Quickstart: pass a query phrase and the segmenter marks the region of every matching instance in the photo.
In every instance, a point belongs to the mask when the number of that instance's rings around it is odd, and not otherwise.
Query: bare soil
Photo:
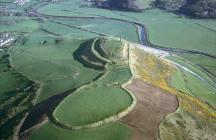
[[[134,131],[132,140],[156,140],[158,137],[159,125],[161,120],[168,114],[175,111],[178,107],[178,101],[176,97],[159,88],[149,85],[142,81],[137,79],[133,79],[131,83],[126,86],[126,88],[130,91],[136,96],[137,100],[137,104],[133,111],[131,112],[126,116],[121,119],[122,122],[130,126],[133,130]]]

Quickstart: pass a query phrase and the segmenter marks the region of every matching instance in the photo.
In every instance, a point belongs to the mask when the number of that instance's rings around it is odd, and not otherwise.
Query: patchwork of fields
[[[216,20],[210,19],[206,20],[192,19],[150,7],[152,0],[145,0],[145,6],[148,10],[141,12],[130,12],[104,9],[91,6],[80,0],[65,0],[56,2],[32,0],[21,5],[17,5],[11,1],[0,0],[0,35],[3,43],[8,41],[10,42],[0,46],[0,139],[61,140],[122,140],[159,139],[163,140],[172,139],[180,140],[187,139],[205,139],[214,140],[216,128],[216,41]]]

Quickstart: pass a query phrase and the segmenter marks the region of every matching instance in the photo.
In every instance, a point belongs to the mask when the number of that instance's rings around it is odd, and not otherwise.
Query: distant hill
[[[180,9],[181,7],[187,3],[187,0],[156,0],[155,3],[155,4],[157,7],[171,11],[175,11]]]
[[[156,2],[156,6],[157,6],[164,9],[171,11],[176,11],[190,16],[202,18],[216,18],[216,0],[157,0]]]
[[[160,8],[165,9],[169,11],[177,12],[194,17],[201,18],[216,18],[216,0],[152,0],[155,6]],[[96,3],[98,7],[106,8],[110,9],[127,10],[136,11],[140,11],[144,10],[145,6],[145,2],[150,0],[94,0]]]
[[[113,9],[124,10],[136,11],[140,11],[144,10],[144,0],[95,0],[95,3],[96,1],[98,7]]]

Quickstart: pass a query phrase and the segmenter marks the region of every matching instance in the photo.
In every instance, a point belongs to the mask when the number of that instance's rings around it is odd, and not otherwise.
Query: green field
[[[123,14],[128,16],[128,20],[138,21],[145,25],[147,30],[149,34],[149,39],[152,44],[161,46],[169,48],[176,48],[181,49],[192,50],[209,53],[210,54],[215,54],[216,52],[215,46],[216,42],[216,32],[214,31],[216,27],[216,20],[214,19],[204,20],[192,19],[188,19],[188,18],[161,10],[157,9],[150,9],[152,10],[148,10],[141,13],[125,12],[116,12],[120,14],[119,15]],[[122,17],[125,18],[127,17]]]
[[[26,77],[17,72],[14,68],[12,68],[9,62],[9,56],[7,52],[8,51],[1,51],[0,54],[0,129],[1,139],[5,139],[10,138],[15,133],[14,130],[17,124],[19,124],[21,120],[32,105],[32,102],[34,98],[37,87],[35,84]]]
[[[42,87],[42,92],[40,93],[38,102],[52,96],[52,95],[60,93],[69,89],[73,89],[90,81],[96,76],[98,72],[84,67],[73,58],[73,53],[79,46],[83,41],[78,39],[73,40],[68,38],[64,39],[58,37],[50,36],[37,36],[31,35],[33,36],[23,38],[19,45],[18,44],[12,53],[11,52],[12,61],[16,69],[20,72],[26,75],[32,79],[39,81],[44,83]],[[44,44],[40,43],[44,41],[48,41]],[[55,87],[58,83],[58,85],[55,89]]]
[[[107,83],[114,84],[122,84],[126,83],[131,76],[131,73],[129,68],[119,68],[115,69],[108,71],[108,73],[102,77],[101,78],[99,81],[100,83],[107,84]]]
[[[176,72],[176,73],[171,76],[173,76],[171,82],[170,80],[170,85],[176,89],[182,92],[189,94],[198,98],[205,101],[214,107],[215,107],[216,103],[215,99],[216,97],[216,93],[213,86],[208,85],[208,84],[197,77],[189,72],[183,69],[179,68]]]
[[[17,17],[19,16],[15,17],[1,16],[0,15],[1,20],[0,24],[1,28],[0,26],[0,32],[14,32],[21,33],[26,32],[24,33],[28,32],[27,33],[35,31],[39,26],[39,23],[35,20],[31,18],[27,17]],[[3,23],[6,22],[5,24]]]
[[[70,37],[77,38],[89,38],[96,37],[99,35],[92,33],[88,32],[75,28],[69,27],[64,25],[58,24],[54,22],[46,21],[42,26],[42,28],[50,32],[58,35]]]
[[[55,126],[51,123],[49,122],[33,133],[30,138],[32,140],[39,140],[37,139],[44,140],[50,139],[55,140],[69,140],[67,139],[74,140],[130,140],[131,136],[131,130],[127,126],[123,124],[118,122],[109,124],[101,127],[90,129],[73,131],[62,129]]]
[[[201,69],[207,74],[216,82],[216,63],[215,58],[213,58],[206,56],[202,56],[194,54],[189,54],[187,53],[185,54],[178,53],[176,54],[186,59],[196,65],[197,65],[198,68]]]
[[[204,137],[210,140],[214,140],[215,136],[216,136],[214,132],[216,129],[216,123],[213,121],[207,120],[202,118],[198,116],[195,116],[191,113],[182,109],[178,109],[175,113],[171,114],[170,114],[163,120],[162,121],[160,127],[160,136],[161,140],[174,139],[178,140],[187,139],[201,139]]]
[[[215,102],[216,97],[216,93],[215,82],[211,77],[201,70],[197,68],[192,64],[189,63],[184,59],[180,57],[170,56],[167,57],[167,58],[172,61],[180,65],[173,74],[169,84],[179,91],[181,91],[189,94],[205,101],[214,107],[216,106],[216,100]]]
[[[121,16],[117,14],[116,13],[109,10],[104,9],[100,9],[92,7],[80,7],[80,0],[72,0],[74,1],[69,0],[65,0],[64,2],[50,4],[43,7],[38,10],[38,12],[48,15],[63,16],[77,16],[77,17],[81,16],[85,17],[92,16],[107,16],[118,17],[120,18]],[[63,7],[65,8],[62,8]]]
[[[132,42],[138,43],[139,42],[137,34],[135,25],[121,21],[116,20],[106,19],[100,18],[102,19],[98,19],[86,18],[88,19],[77,18],[77,19],[70,20],[72,19],[60,19],[56,21],[58,21],[65,24],[73,26],[78,27],[92,31],[93,31],[110,36],[116,37],[119,38],[123,38]]]
[[[101,86],[96,84],[92,84],[92,85],[86,87],[79,90],[68,97],[58,106],[53,115],[61,122],[71,125],[84,125],[92,123],[99,121],[116,114],[121,111],[127,107],[131,104],[132,100],[130,96],[127,92],[120,88],[113,86]]]

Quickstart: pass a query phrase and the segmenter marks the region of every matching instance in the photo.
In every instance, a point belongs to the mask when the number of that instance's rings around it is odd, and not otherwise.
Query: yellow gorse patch
[[[168,92],[177,96],[179,103],[179,107],[181,108],[189,111],[206,119],[210,119],[216,121],[216,111],[206,103],[205,102],[201,100],[184,93],[178,91],[170,85],[170,82],[173,74],[176,72],[177,68],[175,65],[164,59],[159,57],[153,53],[147,52],[145,50],[135,46],[131,44],[129,50],[129,62],[131,70],[134,76],[148,83],[161,88],[162,89],[167,90]]]

